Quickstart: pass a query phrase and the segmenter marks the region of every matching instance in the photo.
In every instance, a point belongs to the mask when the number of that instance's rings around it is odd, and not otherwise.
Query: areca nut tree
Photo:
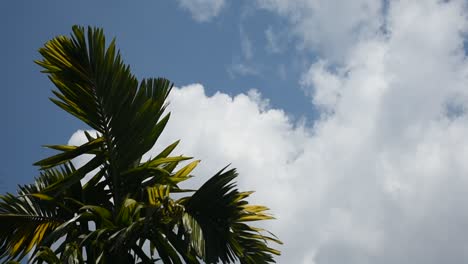
[[[252,193],[239,191],[235,183],[236,169],[223,168],[196,190],[183,189],[178,185],[190,178],[199,161],[183,156],[171,155],[179,141],[166,147],[155,157],[143,161],[141,157],[154,146],[171,116],[165,110],[172,83],[163,78],[137,80],[123,60],[113,40],[107,45],[102,28],[73,26],[71,36],[58,36],[47,42],[39,51],[42,58],[36,62],[54,85],[52,102],[97,132],[83,132],[88,141],[80,146],[66,145],[46,145],[56,154],[35,163],[41,173],[32,184],[20,186],[17,194],[8,193],[0,196],[0,261],[14,264],[28,256],[31,263],[261,263],[275,263],[274,256],[281,253],[268,245],[281,242],[268,231],[252,226],[249,222],[272,219],[267,207],[249,204],[246,198]],[[72,160],[85,154],[93,156],[88,162],[77,168],[73,165]]]

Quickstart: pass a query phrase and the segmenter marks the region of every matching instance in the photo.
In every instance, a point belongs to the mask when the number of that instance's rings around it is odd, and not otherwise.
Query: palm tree
[[[39,51],[43,58],[37,62],[56,87],[52,102],[90,126],[96,133],[85,133],[88,142],[80,146],[52,145],[46,146],[59,152],[34,164],[40,167],[40,175],[33,184],[19,187],[18,195],[7,194],[0,196],[0,260],[14,264],[30,254],[30,262],[38,263],[153,263],[160,261],[164,263],[273,263],[278,251],[268,246],[268,242],[282,243],[265,230],[247,225],[251,221],[271,219],[264,206],[251,205],[245,200],[252,192],[238,192],[234,181],[237,175],[236,170],[224,168],[211,178],[197,190],[181,189],[178,184],[188,179],[199,161],[188,162],[189,157],[170,155],[179,142],[171,144],[155,157],[143,162],[141,157],[155,145],[169,119],[169,114],[164,114],[167,98],[173,84],[165,79],[146,79],[139,82],[122,60],[113,40],[107,47],[102,29],[74,27],[71,37],[59,36],[46,43]],[[93,158],[81,167],[75,169],[71,160],[85,154],[91,154]],[[186,196],[176,200],[174,193]]]

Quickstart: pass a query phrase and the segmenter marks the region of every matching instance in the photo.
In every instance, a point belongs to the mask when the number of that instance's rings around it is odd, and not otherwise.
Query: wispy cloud
[[[282,52],[282,46],[280,43],[280,36],[275,32],[274,32],[272,27],[268,27],[265,31],[265,36],[267,43],[267,51],[271,52],[272,53],[278,53]]]
[[[278,67],[278,75],[281,80],[286,80],[287,76],[287,72],[286,67],[284,64],[279,64]]]
[[[238,55],[233,58],[233,63],[229,65],[226,69],[230,77],[233,78],[245,76],[257,76],[261,74],[258,62],[254,60],[254,44],[245,28],[244,23],[249,17],[253,15],[253,9],[249,8],[248,9],[246,5],[242,10],[240,14],[239,29],[240,51],[240,56]]]
[[[240,25],[239,30],[241,45],[241,49],[243,57],[246,60],[251,60],[253,56],[253,48],[252,43],[250,39],[245,31],[243,26],[241,26]]]
[[[312,50],[320,53],[328,58],[337,62],[341,61],[352,48],[355,43],[372,35],[381,28],[383,23],[382,10],[384,1],[366,0],[343,1],[341,0],[320,0],[316,1],[304,0],[298,0],[294,1],[286,0],[256,0],[257,4],[262,8],[276,13],[288,19],[291,25],[288,30],[291,35],[295,35],[299,41],[297,46],[303,49]]]
[[[247,64],[241,63],[232,63],[227,69],[228,73],[231,78],[234,78],[238,76],[252,76],[259,75],[260,73],[257,67],[252,66]]]
[[[201,22],[205,22],[209,21],[220,14],[221,11],[225,5],[225,0],[177,0],[179,4],[182,8],[187,9],[191,14],[194,20]]]

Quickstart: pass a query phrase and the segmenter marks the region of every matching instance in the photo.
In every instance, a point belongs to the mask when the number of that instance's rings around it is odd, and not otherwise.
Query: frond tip
[[[268,241],[282,244],[279,240],[262,234],[264,230],[250,226],[245,222],[258,221],[271,219],[274,218],[264,212],[269,209],[263,206],[251,205],[245,200],[252,192],[240,192],[236,189],[236,185],[232,182],[237,176],[235,169],[224,171],[224,168],[209,180],[191,197],[183,199],[188,214],[192,216],[201,227],[203,234],[206,239],[205,246],[205,254],[201,256],[207,263],[215,263],[219,261],[226,263],[235,262],[237,258],[241,263],[255,264],[253,263],[274,263],[273,255],[280,255],[279,251],[267,246]]]
[[[61,219],[56,218],[53,209],[49,206],[35,197],[29,196],[15,196],[8,194],[0,197],[0,222],[2,226],[0,229],[0,259],[11,260],[16,258],[20,260],[34,247],[40,243],[44,237],[62,223]]]

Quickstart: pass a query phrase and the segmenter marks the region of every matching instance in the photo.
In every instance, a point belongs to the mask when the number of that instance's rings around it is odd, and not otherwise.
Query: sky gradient
[[[85,126],[47,101],[52,85],[32,61],[40,57],[36,50],[54,36],[69,33],[73,24],[103,27],[108,38],[115,37],[124,59],[139,78],[164,76],[177,85],[170,97],[171,120],[163,136],[148,157],[175,140],[182,139],[178,152],[203,160],[191,184],[198,185],[229,162],[240,171],[239,184],[242,189],[257,190],[252,201],[268,205],[277,219],[263,224],[284,241],[278,263],[326,264],[399,263],[463,263],[468,261],[468,239],[465,233],[468,226],[468,115],[468,63],[466,49],[468,26],[467,2],[462,0],[443,1],[429,0],[406,1],[270,0],[235,1],[221,0],[169,0],[128,2],[123,1],[31,2],[8,1],[0,11],[1,27],[5,37],[0,43],[4,56],[0,75],[6,81],[1,98],[0,113],[3,120],[1,157],[5,164],[0,167],[0,192],[14,192],[17,184],[29,183],[38,172],[31,164],[51,153],[39,147],[43,144],[83,144]]]

